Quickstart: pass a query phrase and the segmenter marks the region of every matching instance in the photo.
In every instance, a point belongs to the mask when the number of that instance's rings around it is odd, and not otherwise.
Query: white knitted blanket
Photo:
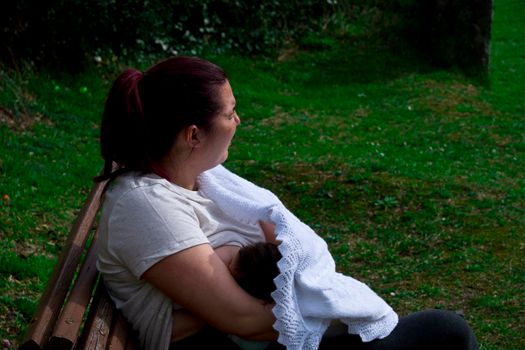
[[[255,224],[260,220],[272,221],[276,226],[276,233],[282,258],[278,264],[281,273],[274,281],[277,288],[272,294],[275,304],[273,310],[276,320],[274,327],[279,333],[278,341],[289,349],[306,350],[317,349],[321,338],[332,320],[338,320],[347,325],[349,334],[358,334],[365,342],[387,336],[397,324],[398,316],[386,302],[364,284],[352,278],[336,272],[335,263],[327,248],[325,241],[287,209],[273,193],[254,184],[232,173],[221,165],[202,174],[199,178],[199,188],[202,193],[217,203],[226,214],[240,221]]]

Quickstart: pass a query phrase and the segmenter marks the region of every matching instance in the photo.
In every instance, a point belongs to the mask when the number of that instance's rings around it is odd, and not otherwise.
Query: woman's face
[[[232,89],[228,81],[225,82],[219,91],[219,97],[222,102],[222,109],[212,122],[211,128],[203,141],[204,143],[203,149],[210,163],[210,167],[213,167],[224,162],[228,156],[228,150],[237,127],[240,123],[240,119],[235,110],[236,102]]]

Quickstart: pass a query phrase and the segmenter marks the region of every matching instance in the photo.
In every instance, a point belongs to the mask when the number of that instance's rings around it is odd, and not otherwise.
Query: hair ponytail
[[[132,165],[133,146],[134,140],[138,135],[144,119],[139,84],[145,74],[135,69],[130,68],[125,70],[118,76],[109,92],[106,101],[102,119],[100,139],[102,156],[104,160],[104,166],[102,174],[94,180],[101,181],[117,176],[124,169]]]
[[[127,108],[128,114],[135,114],[140,117],[143,113],[142,108],[142,104],[138,85],[144,76],[144,73],[135,69],[131,68],[126,70],[121,74],[120,78],[122,79],[123,87],[125,89],[127,101]]]

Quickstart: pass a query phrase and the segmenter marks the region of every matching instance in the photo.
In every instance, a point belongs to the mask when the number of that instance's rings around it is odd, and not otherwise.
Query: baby
[[[239,285],[251,295],[267,302],[273,302],[271,294],[276,288],[272,280],[277,277],[279,273],[277,262],[282,258],[277,246],[280,242],[275,239],[275,225],[270,222],[259,222],[267,242],[261,242],[241,247],[229,245],[222,246],[215,249],[215,253],[220,257],[229,269],[232,275]]]
[[[260,242],[243,247],[229,246],[223,246],[216,249],[215,251],[223,260],[228,267],[232,275],[239,285],[251,295],[266,302],[273,302],[271,294],[276,288],[273,281],[279,273],[279,269],[276,263],[282,258],[276,243],[272,242]],[[227,255],[222,252],[226,250],[230,250]]]
[[[274,229],[274,225],[269,223],[260,222],[266,241],[248,245],[243,247],[231,245],[225,245],[215,248],[215,252],[225,264],[238,284],[251,295],[268,303],[274,303],[271,294],[276,288],[273,280],[279,273],[277,262],[282,258],[277,246],[280,242],[275,239]],[[173,314],[173,331],[174,335],[171,340],[176,341],[181,339],[185,336],[193,334],[197,330],[204,326],[204,322],[190,314],[184,309],[176,309]],[[257,350],[266,348],[268,342],[247,341],[235,336],[230,337],[243,349]]]
[[[221,258],[226,265],[236,281],[246,292],[255,297],[262,300],[266,303],[274,303],[271,293],[277,288],[273,281],[279,274],[278,262],[281,258],[281,254],[278,249],[279,242],[275,237],[275,225],[268,223],[260,222],[260,224],[265,236],[266,242],[260,242],[241,247],[229,245],[222,246],[215,249],[215,253]],[[270,343],[266,341],[254,341],[246,340],[234,335],[229,336],[242,350],[259,350],[266,349]]]

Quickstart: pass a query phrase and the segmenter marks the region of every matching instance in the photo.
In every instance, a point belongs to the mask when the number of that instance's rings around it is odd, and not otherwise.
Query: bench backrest
[[[97,232],[95,223],[101,204],[101,198],[105,182],[101,182],[94,185],[70,232],[68,239],[42,297],[37,311],[19,349],[23,350],[28,349],[69,349],[126,350],[138,349],[136,336],[108,296],[95,265],[97,256],[96,248]]]

